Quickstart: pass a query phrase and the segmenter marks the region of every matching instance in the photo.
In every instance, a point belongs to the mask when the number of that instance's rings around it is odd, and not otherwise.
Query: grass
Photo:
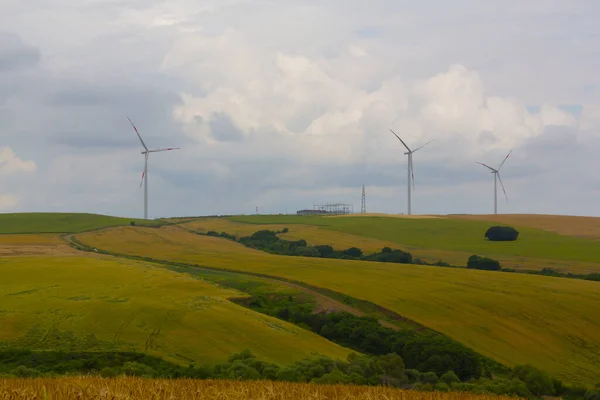
[[[242,292],[222,288],[214,284],[183,274],[139,262],[90,255],[89,257],[13,257],[0,259],[0,347],[20,347],[34,350],[97,351],[136,351],[162,357],[166,360],[186,365],[191,362],[212,364],[226,360],[230,355],[248,348],[265,360],[286,364],[309,356],[312,351],[344,359],[349,351],[314,334],[287,323],[246,309],[228,301],[229,297],[242,297]]]
[[[600,244],[597,240],[563,235],[546,230],[527,227],[519,227],[520,235],[518,240],[513,242],[492,242],[484,240],[484,232],[493,224],[488,221],[470,220],[455,218],[420,218],[356,217],[242,216],[229,218],[233,221],[253,225],[259,230],[265,224],[288,224],[292,230],[293,224],[312,225],[317,226],[322,230],[327,230],[395,243],[419,257],[433,261],[440,259],[455,265],[466,265],[467,258],[473,254],[485,255],[501,261],[504,267],[527,269],[540,269],[550,267],[567,272],[584,273],[600,272],[600,263],[598,257],[600,250]]]
[[[161,222],[148,220],[115,217],[95,214],[73,213],[15,213],[11,214],[0,214],[0,234],[47,233],[72,233],[104,228],[114,226],[129,225],[131,221],[135,221],[139,225],[152,225],[161,224]]]
[[[600,315],[600,293],[598,283],[579,280],[472,270],[352,261],[276,256],[249,249],[232,241],[187,233],[175,227],[155,229],[125,227],[76,235],[83,243],[114,252],[271,275],[330,289],[360,299],[370,301],[447,335],[483,354],[508,365],[529,363],[572,383],[595,383],[600,373],[600,320],[595,316]]]
[[[127,377],[110,378],[86,377],[65,377],[53,379],[0,379],[0,400],[17,398],[22,399],[72,400],[87,398],[110,399],[171,399],[175,398],[215,400],[230,400],[253,399],[276,400],[290,399],[367,400],[383,399],[394,400],[480,400],[496,399],[501,400],[515,400],[515,397],[481,395],[454,393],[428,393],[388,388],[382,386],[376,387],[341,385],[319,385],[303,383],[292,383],[261,381],[250,381],[242,382],[230,381],[181,379],[177,380],[155,380]]]

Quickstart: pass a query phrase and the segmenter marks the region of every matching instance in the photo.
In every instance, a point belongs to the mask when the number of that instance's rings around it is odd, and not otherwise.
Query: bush
[[[115,377],[119,375],[119,371],[117,369],[109,367],[104,367],[100,372],[101,377],[107,378],[114,377]]]
[[[421,374],[418,370],[413,369],[409,369],[405,371],[407,372],[406,373],[409,383],[413,384],[419,382],[420,382],[420,378]]]
[[[306,257],[320,257],[321,253],[314,247],[297,247],[294,252],[295,255]]]
[[[500,263],[496,260],[476,255],[472,255],[468,260],[467,264],[467,268],[472,269],[476,269],[493,271],[497,271],[501,269]]]
[[[429,384],[434,385],[438,382],[438,378],[436,374],[433,372],[428,372],[421,375],[421,381],[425,384]]]
[[[131,221],[130,224],[132,226],[136,226],[136,222],[135,221]]]
[[[491,241],[513,241],[518,239],[519,233],[516,229],[506,226],[495,226],[488,229],[485,234],[485,238]]]
[[[323,258],[324,256],[325,258],[330,257],[333,255],[334,251],[333,247],[329,245],[316,245],[318,246],[314,246],[319,252]]]
[[[352,257],[357,258],[362,256],[362,251],[360,248],[354,247],[352,247],[348,249],[343,251],[343,254]]]
[[[456,374],[451,370],[449,370],[440,377],[440,381],[448,385],[451,385],[452,383],[456,383],[460,382],[460,380]]]
[[[16,376],[17,377],[26,378],[30,378],[39,377],[41,374],[38,370],[21,365],[11,371],[11,374]]]

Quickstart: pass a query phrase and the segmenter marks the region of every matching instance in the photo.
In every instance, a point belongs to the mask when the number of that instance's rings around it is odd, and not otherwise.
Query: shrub
[[[130,224],[132,226],[136,226],[136,222],[135,221],[131,221]]]
[[[11,371],[12,376],[13,375],[23,378],[30,378],[39,377],[41,374],[38,370],[21,365]]]
[[[314,246],[319,252],[322,257],[329,257],[333,255],[334,251],[333,247],[329,245],[316,245],[318,246]]]
[[[436,374],[433,372],[428,372],[421,375],[421,381],[425,384],[429,384],[434,385],[438,382],[438,378]]]
[[[449,370],[440,377],[440,381],[448,385],[451,385],[452,383],[456,383],[460,382],[460,380],[456,374],[451,370]]]
[[[117,369],[109,367],[105,367],[100,371],[100,375],[105,378],[115,377],[119,375],[119,371]]]
[[[472,255],[468,260],[467,264],[467,268],[472,269],[488,270],[493,271],[497,271],[501,269],[500,263],[496,260],[476,255]]]
[[[354,247],[352,247],[348,249],[343,251],[343,254],[348,256],[357,258],[362,256],[362,251],[360,248]]]
[[[410,369],[406,370],[406,373],[409,383],[413,384],[419,382],[420,382],[421,373],[417,370],[413,369]]]
[[[505,226],[495,226],[488,229],[485,234],[485,238],[491,241],[513,241],[518,239],[519,233],[516,229],[511,227]]]

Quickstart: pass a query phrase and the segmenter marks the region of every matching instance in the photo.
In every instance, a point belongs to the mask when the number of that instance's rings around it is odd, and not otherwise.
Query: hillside
[[[380,216],[351,217],[287,216],[277,216],[239,216],[228,219],[245,226],[255,226],[258,231],[269,224],[273,225],[288,226],[292,231],[295,226],[312,225],[321,231],[334,232],[353,235],[372,240],[378,240],[387,243],[391,242],[420,258],[433,261],[439,259],[458,266],[465,266],[469,256],[473,254],[484,255],[501,261],[503,267],[519,269],[534,269],[539,270],[549,267],[560,271],[579,273],[600,273],[600,261],[597,255],[600,250],[600,244],[597,240],[556,233],[548,230],[519,225],[520,236],[516,242],[491,242],[484,239],[485,230],[496,223],[476,218],[477,219],[440,217],[430,218],[391,218]]]
[[[231,241],[189,233],[178,227],[166,227],[159,229],[122,227],[103,231],[86,233],[76,236],[83,243],[113,252],[270,275],[304,282],[319,287],[324,287],[360,299],[368,300],[445,334],[482,353],[508,365],[530,363],[570,382],[594,383],[600,373],[600,322],[590,316],[600,315],[600,293],[598,283],[580,280],[458,269],[353,261],[277,256],[250,249]],[[386,221],[379,221],[393,240],[402,240],[403,234],[395,234]],[[464,231],[466,236],[475,230],[469,221]],[[344,221],[348,230],[360,233],[360,229]],[[383,236],[372,227],[367,233],[374,236]],[[299,220],[306,225],[308,218]],[[433,220],[421,220],[427,224]]]
[[[0,214],[0,234],[43,233],[72,233],[115,226],[129,225],[132,220],[139,225],[153,225],[162,224],[162,222],[139,219],[124,218],[93,214],[77,213],[15,213],[11,214]]]
[[[187,275],[139,262],[117,259],[78,252],[79,256],[41,255],[30,257],[12,257],[0,259],[0,299],[0,348],[11,347],[73,351],[136,351],[158,356],[170,361],[186,365],[192,362],[200,364],[221,362],[234,353],[248,348],[261,358],[278,363],[289,363],[308,356],[314,352],[344,359],[349,351],[314,334],[282,321],[254,312],[230,302],[227,298],[245,296],[241,292],[223,288]]]

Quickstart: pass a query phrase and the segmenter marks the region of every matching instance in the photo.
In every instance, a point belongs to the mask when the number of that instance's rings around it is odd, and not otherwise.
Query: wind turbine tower
[[[408,211],[408,215],[411,215],[411,182],[414,189],[414,180],[413,157],[413,153],[424,147],[436,139],[434,139],[415,149],[411,150],[407,145],[394,131],[390,129],[390,130],[398,139],[404,146],[408,150],[404,154],[408,156],[408,164],[407,173],[408,177],[407,179]]]
[[[169,148],[149,149],[144,142],[136,127],[131,120],[127,117],[129,121],[136,133],[144,149],[141,153],[145,158],[145,163],[144,170],[142,176],[142,180],[140,186],[144,185],[144,219],[148,219],[148,160],[150,153],[162,152],[167,151],[177,150],[180,148]]]
[[[497,169],[491,167],[478,161],[477,163],[489,169],[494,176],[494,214],[497,214],[497,181],[500,181],[501,186],[503,191],[505,195],[506,200],[508,203],[508,198],[499,173],[500,170],[512,152],[511,149],[500,165]]]
[[[366,213],[366,198],[365,185],[363,184],[362,192],[361,205],[361,213],[364,214]]]

